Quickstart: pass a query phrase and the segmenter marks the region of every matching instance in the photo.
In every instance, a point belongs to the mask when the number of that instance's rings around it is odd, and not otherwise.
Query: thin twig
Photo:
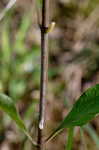
[[[42,23],[40,28],[41,30],[41,72],[40,87],[40,97],[39,112],[39,118],[38,133],[38,142],[37,142],[39,146],[38,149],[38,150],[42,150],[43,148],[43,143],[42,136],[43,132],[42,132],[44,128],[45,108],[46,91],[47,87],[46,88],[47,82],[47,78],[48,62],[48,34],[46,32],[46,28],[48,27],[49,19],[49,0],[42,0]]]

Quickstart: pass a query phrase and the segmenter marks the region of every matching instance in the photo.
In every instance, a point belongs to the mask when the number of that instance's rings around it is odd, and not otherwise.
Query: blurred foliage
[[[15,35],[13,32],[12,23],[12,17],[14,16],[14,12],[10,12],[5,18],[1,24],[1,28],[0,47],[0,92],[6,93],[8,95],[13,99],[15,103],[21,100],[24,102],[22,102],[23,104],[21,105],[25,105],[25,100],[27,100],[27,105],[22,108],[23,109],[19,110],[23,112],[25,108],[24,107],[26,107],[26,112],[24,115],[24,119],[28,127],[30,125],[32,121],[30,118],[31,114],[34,120],[35,123],[35,119],[37,120],[37,116],[35,117],[34,111],[35,113],[35,103],[36,101],[32,95],[32,92],[34,88],[39,89],[40,68],[40,59],[39,61],[40,55],[40,50],[39,45],[34,44],[30,46],[27,45],[27,38],[26,36],[28,33],[32,23],[31,17],[30,15],[26,15],[24,14],[21,18],[20,24],[19,24],[17,29],[15,31]],[[5,134],[6,132],[5,128],[7,128],[10,126],[11,120],[7,115],[3,114],[3,115],[0,120],[1,122],[0,126],[1,130],[0,129],[1,141],[3,140],[1,139],[5,139],[3,133]],[[21,135],[16,135],[19,136]]]
[[[39,56],[40,58],[39,46],[35,45],[34,45],[30,48],[26,46],[26,35],[29,29],[31,24],[31,20],[29,16],[28,15],[24,15],[16,33],[14,39],[10,33],[11,31],[11,17],[10,15],[8,19],[5,19],[2,27],[1,36],[1,44],[0,48],[1,53],[0,58],[0,84],[1,88],[0,90],[3,92],[5,92],[10,96],[16,100],[17,100],[21,99],[24,94],[29,88],[31,81],[34,80],[34,85],[37,86],[39,85],[39,73],[40,75],[39,68]],[[29,82],[29,80],[28,80],[29,76],[31,77]]]

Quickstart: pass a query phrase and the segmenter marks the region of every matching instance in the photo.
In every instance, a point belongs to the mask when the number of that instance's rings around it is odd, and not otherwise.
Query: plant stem
[[[71,150],[72,149],[73,141],[73,135],[74,127],[71,127],[70,129],[69,127],[68,136],[67,146],[65,150]]]
[[[48,27],[49,19],[49,0],[42,0],[42,23],[40,28],[41,30],[41,71],[40,86],[40,96],[39,111],[39,117],[38,132],[38,142],[37,140],[38,146],[38,150],[42,150],[43,148],[43,143],[42,138],[44,126],[45,110],[45,104],[46,92],[47,86],[46,88],[47,82],[47,80],[48,76],[47,78],[48,74],[47,76],[48,68],[48,34],[46,32],[46,28]]]
[[[81,138],[82,140],[83,148],[84,150],[88,150],[87,147],[86,138],[85,140],[84,132],[82,127],[80,127]]]
[[[96,132],[90,124],[88,124],[83,127],[88,133],[95,143],[97,147],[98,150],[99,148],[99,137]]]

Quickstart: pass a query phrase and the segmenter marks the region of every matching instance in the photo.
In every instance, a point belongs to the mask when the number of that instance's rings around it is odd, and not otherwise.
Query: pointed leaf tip
[[[14,120],[20,129],[25,130],[26,130],[26,128],[18,113],[13,100],[9,97],[4,94],[1,94],[0,92],[0,109],[7,113],[12,119],[13,120]]]
[[[38,145],[33,141],[31,136],[29,134],[26,127],[25,126],[24,122],[22,121],[20,117],[18,112],[17,111],[16,107],[13,100],[11,98],[4,94],[0,93],[0,109],[4,111],[6,113],[11,117],[11,119],[15,121],[17,125],[24,133],[32,143],[35,147],[36,146]]]
[[[97,115],[99,114],[99,84],[96,84],[96,85],[86,90],[79,98],[75,103],[73,106],[72,110],[69,113],[65,118],[60,124],[58,128],[56,128],[56,130],[47,138],[46,142],[48,141],[57,135],[59,131],[60,132],[63,129],[67,127],[68,128],[78,126],[82,126],[89,122],[91,120]]]

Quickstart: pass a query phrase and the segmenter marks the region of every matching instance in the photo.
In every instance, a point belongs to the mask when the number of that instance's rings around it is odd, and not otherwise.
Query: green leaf
[[[29,134],[26,127],[25,126],[24,122],[22,121],[19,115],[19,113],[18,113],[13,100],[9,97],[4,94],[0,94],[0,109],[7,113],[12,119],[13,120],[15,121],[17,125],[25,134],[33,144],[34,145],[36,146],[36,143],[33,142],[32,138]]]
[[[16,123],[22,130],[26,130],[26,128],[22,120],[21,120],[17,111],[14,103],[12,99],[7,96],[3,94],[0,94],[0,109],[1,109],[7,113]]]
[[[70,112],[61,123],[57,129],[56,127],[56,130],[45,140],[48,141],[54,137],[56,135],[62,130],[67,127],[68,128],[78,126],[82,126],[84,125],[94,118],[99,112],[99,84],[94,85],[96,86],[90,88],[83,93],[80,97],[75,103],[71,111]]]

